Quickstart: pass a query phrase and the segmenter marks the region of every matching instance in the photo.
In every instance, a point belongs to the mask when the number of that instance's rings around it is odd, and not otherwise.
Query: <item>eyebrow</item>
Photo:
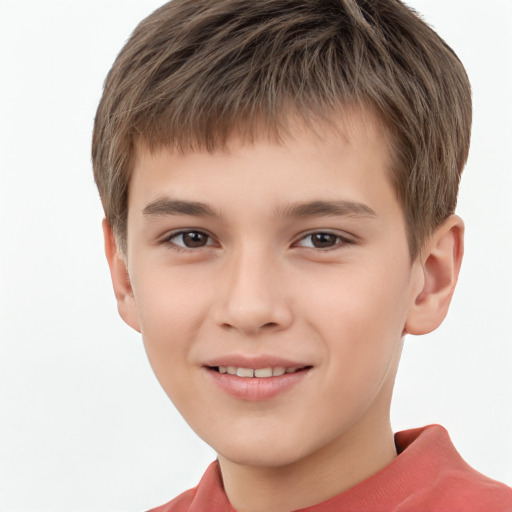
[[[279,217],[309,217],[336,216],[350,216],[377,217],[376,212],[371,208],[365,204],[348,200],[336,200],[332,201],[316,200],[315,201],[294,203],[278,208],[275,213]]]
[[[309,217],[336,216],[352,216],[377,217],[375,211],[368,206],[362,203],[346,200],[324,201],[326,200],[313,200],[315,201],[293,203],[278,207],[274,212],[274,216],[278,218]],[[155,216],[184,215],[200,217],[220,218],[222,214],[210,206],[202,202],[183,200],[175,200],[168,198],[159,198],[149,203],[143,210],[143,215],[149,217]]]
[[[156,216],[179,215],[185,215],[203,217],[212,217],[217,218],[221,217],[220,213],[218,212],[210,206],[201,202],[180,200],[174,200],[167,198],[160,198],[146,205],[143,211],[143,216]]]

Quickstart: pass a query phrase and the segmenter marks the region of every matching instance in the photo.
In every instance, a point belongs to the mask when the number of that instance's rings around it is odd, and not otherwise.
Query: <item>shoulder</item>
[[[166,504],[148,511],[150,512],[235,512],[229,503],[224,491],[220,469],[217,461],[214,461],[207,469],[197,487],[184,492]]]
[[[427,510],[440,510],[448,508],[453,512],[512,512],[512,489],[503,484],[486,477],[468,466],[467,470],[448,469],[441,472],[439,480],[433,483],[423,501]]]
[[[196,491],[196,488],[193,488],[186,491],[175,498],[166,504],[150,510],[149,512],[188,512],[194,499]]]
[[[413,456],[408,462],[416,464],[408,470],[416,473],[416,477],[427,477],[421,486],[417,480],[414,495],[415,501],[421,504],[421,510],[449,510],[453,512],[512,512],[512,489],[501,483],[491,479],[478,472],[463,460],[454,447],[445,429],[437,425],[433,425],[423,429],[418,429],[398,434],[398,441],[405,441],[404,456],[409,450]]]
[[[446,465],[440,468],[439,478],[431,493],[431,499],[433,503],[447,503],[452,511],[492,512],[512,512],[512,489],[501,483],[486,477],[467,464],[464,460],[460,459],[458,463]]]

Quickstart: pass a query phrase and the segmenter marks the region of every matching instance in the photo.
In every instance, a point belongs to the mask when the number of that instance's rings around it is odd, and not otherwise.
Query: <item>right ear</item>
[[[122,255],[118,247],[112,228],[105,218],[102,223],[104,236],[105,252],[109,266],[115,295],[120,316],[128,325],[137,331],[141,332],[138,312],[125,260]]]

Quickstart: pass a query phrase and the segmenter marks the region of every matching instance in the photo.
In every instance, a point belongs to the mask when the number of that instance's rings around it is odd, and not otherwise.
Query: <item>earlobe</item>
[[[125,260],[119,250],[117,244],[112,228],[105,218],[102,224],[104,236],[105,252],[109,266],[115,295],[120,316],[129,326],[139,332],[141,331],[137,308],[130,279]]]
[[[413,298],[414,302],[411,306],[405,326],[406,333],[418,335],[428,333],[436,329],[442,322],[446,316],[456,285],[462,261],[464,242],[464,225],[462,219],[455,215],[451,215],[433,234],[426,245],[420,256],[421,269],[423,273],[421,289]]]

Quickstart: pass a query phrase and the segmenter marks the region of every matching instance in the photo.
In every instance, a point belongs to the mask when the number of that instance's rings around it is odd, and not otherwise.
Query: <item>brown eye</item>
[[[175,245],[179,246],[179,247],[191,249],[204,247],[206,246],[213,245],[213,241],[211,240],[210,236],[205,233],[198,231],[186,231],[184,232],[176,233],[169,238],[169,241]]]
[[[316,233],[311,233],[305,236],[296,243],[295,246],[316,249],[333,249],[345,245],[353,243],[351,240],[337,234],[326,232],[314,232]]]
[[[329,248],[335,246],[338,242],[340,237],[329,233],[316,233],[310,236],[313,247],[318,248]]]

